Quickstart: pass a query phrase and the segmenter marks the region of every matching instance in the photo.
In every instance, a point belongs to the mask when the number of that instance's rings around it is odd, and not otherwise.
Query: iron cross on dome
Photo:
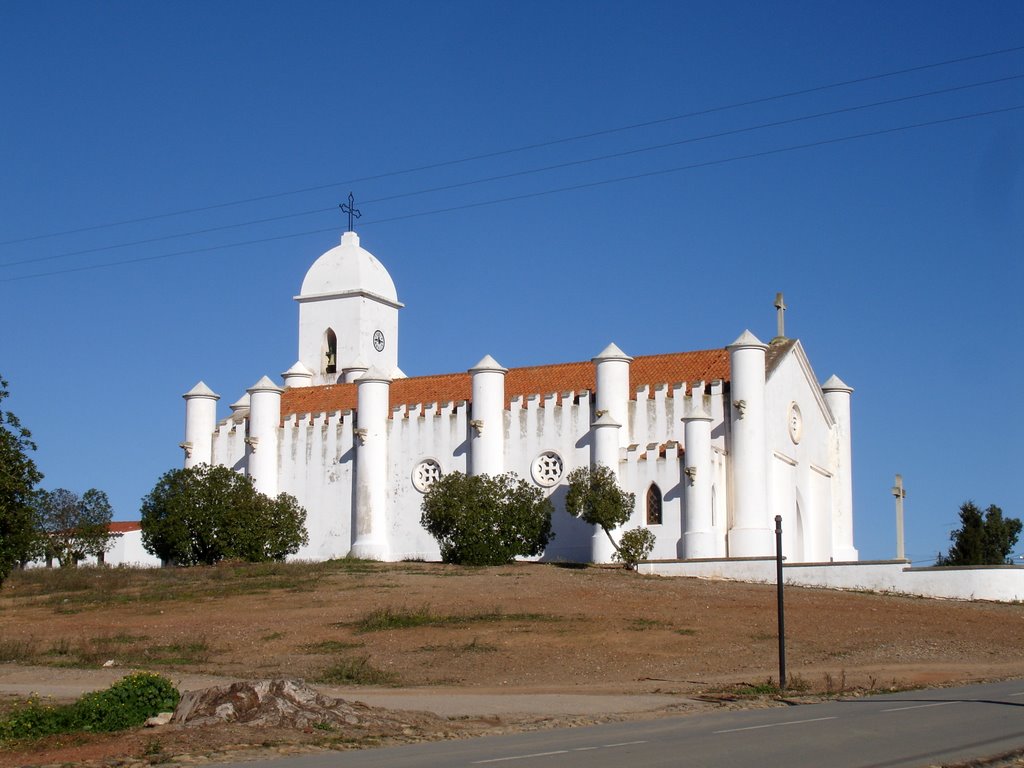
[[[346,231],[354,231],[354,223],[353,218],[361,218],[361,210],[354,208],[354,196],[350,191],[347,204],[343,203],[339,205],[343,213],[348,214],[348,226]]]

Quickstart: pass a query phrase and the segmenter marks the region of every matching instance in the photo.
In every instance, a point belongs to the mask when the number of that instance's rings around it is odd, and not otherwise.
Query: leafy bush
[[[0,721],[0,743],[16,739],[29,738],[36,738],[53,734],[78,730],[73,724],[71,705],[59,706],[47,703],[35,695],[22,702],[15,704],[4,720]]]
[[[115,731],[143,724],[149,718],[161,712],[173,711],[181,696],[169,680],[157,674],[142,672],[126,676],[105,690],[86,694],[74,705],[77,715],[77,720],[82,730],[99,731]]]
[[[80,731],[114,731],[142,725],[147,719],[161,712],[173,711],[181,697],[171,682],[162,676],[150,673],[134,673],[123,678],[105,690],[89,693],[71,705],[55,705],[47,703],[37,697],[32,697],[12,709],[5,720],[0,721],[0,741],[40,737],[53,734]]]
[[[544,497],[542,491],[511,473],[495,476],[469,476],[454,471],[434,483],[423,498],[421,523],[438,542],[443,562],[470,565],[503,565],[518,556],[540,555],[554,535],[551,529],[552,503]]]
[[[621,561],[627,568],[636,569],[639,562],[647,559],[653,549],[655,542],[655,535],[647,528],[638,527],[622,533],[618,550],[612,557],[617,561]]]
[[[142,540],[146,549],[166,562],[184,566],[200,564],[212,565],[225,559],[236,559],[251,562],[281,560],[309,541],[305,526],[305,511],[292,496],[283,493],[272,499],[256,490],[251,479],[223,466],[200,465],[192,468],[171,470],[161,477],[154,488],[143,500],[141,511]]]

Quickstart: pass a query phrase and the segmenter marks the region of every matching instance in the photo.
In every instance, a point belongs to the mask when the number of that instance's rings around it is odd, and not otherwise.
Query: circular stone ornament
[[[790,438],[794,444],[798,444],[802,437],[802,431],[803,427],[802,416],[799,406],[795,402],[790,405],[788,417],[788,430]]]
[[[554,486],[561,478],[564,472],[564,463],[561,457],[553,451],[546,451],[537,456],[531,466],[531,474],[534,480],[539,486],[547,488]]]
[[[417,491],[422,493],[426,493],[432,485],[438,481],[442,476],[440,464],[434,459],[430,458],[420,461],[414,468],[412,474],[412,482]]]

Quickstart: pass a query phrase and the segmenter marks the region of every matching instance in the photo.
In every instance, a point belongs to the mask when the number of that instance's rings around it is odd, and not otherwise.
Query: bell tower
[[[398,310],[404,306],[398,299],[394,284],[387,270],[374,256],[361,247],[358,235],[353,231],[346,231],[339,244],[319,257],[307,272],[299,294],[293,298],[299,303],[299,339],[298,360],[313,373],[312,385],[329,384],[352,380],[346,373],[374,368],[394,377],[404,376],[398,368]]]

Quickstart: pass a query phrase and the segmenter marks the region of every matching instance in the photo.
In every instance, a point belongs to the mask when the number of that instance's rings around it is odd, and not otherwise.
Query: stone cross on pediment
[[[784,327],[784,313],[787,307],[785,305],[782,292],[777,292],[774,306],[777,310],[777,338],[785,338]]]

